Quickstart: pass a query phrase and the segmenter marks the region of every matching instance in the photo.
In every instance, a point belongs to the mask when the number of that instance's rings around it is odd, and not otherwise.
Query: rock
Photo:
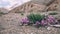
[[[56,25],[51,25],[49,26],[56,27],[60,28],[60,25],[58,24]]]
[[[48,11],[51,10],[49,11],[53,10],[57,10],[60,11],[60,0],[56,0],[49,6]]]
[[[12,13],[23,13],[21,12],[25,13],[32,12],[43,11],[46,7],[46,6],[42,4],[38,4],[31,2],[33,3],[29,2],[27,3],[26,3],[13,9],[9,12]]]
[[[32,2],[39,4],[49,5],[54,1],[56,0],[32,0]]]
[[[31,1],[19,6],[11,10],[10,13],[13,13],[11,12],[15,13],[28,12],[33,12],[34,11],[35,12],[40,11],[44,11],[46,9],[46,5],[48,5],[54,1],[55,0],[31,0]]]
[[[47,27],[47,30],[51,30],[51,27]]]
[[[49,8],[46,10],[50,11],[57,10],[58,6],[58,4],[56,0],[50,5],[49,4]]]

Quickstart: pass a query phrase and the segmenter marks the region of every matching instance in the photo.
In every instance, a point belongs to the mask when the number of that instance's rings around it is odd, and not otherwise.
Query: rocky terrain
[[[24,4],[15,8],[8,12],[8,11],[6,12],[7,14],[3,14],[0,16],[0,34],[60,34],[60,28],[55,28],[56,27],[46,26],[46,27],[40,27],[40,28],[37,28],[33,26],[21,26],[20,24],[22,23],[20,22],[23,17],[26,17],[26,15],[30,14],[30,13],[39,13],[39,14],[46,14],[46,15],[50,13],[56,12],[56,13],[59,13],[55,15],[52,16],[57,17],[58,19],[60,19],[60,8],[59,7],[60,7],[60,0],[54,0],[52,1],[52,0],[45,0],[45,1],[44,0],[36,0],[35,1],[34,0],[30,2],[28,2]],[[38,1],[40,1],[39,3]],[[43,1],[41,2],[41,1]],[[24,14],[22,15],[22,14]],[[45,3],[45,4],[44,4]],[[1,13],[0,13],[1,14]]]

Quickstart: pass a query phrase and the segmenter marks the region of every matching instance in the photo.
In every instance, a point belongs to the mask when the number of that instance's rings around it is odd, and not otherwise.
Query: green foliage
[[[5,14],[2,12],[0,12],[0,14]]]
[[[53,12],[51,13],[48,14],[50,15],[57,15],[59,13]]]
[[[27,16],[29,20],[33,23],[35,23],[37,21],[42,21],[40,20],[44,19],[45,16],[44,15],[36,14],[31,14]]]
[[[0,16],[5,14],[6,13],[0,12]]]

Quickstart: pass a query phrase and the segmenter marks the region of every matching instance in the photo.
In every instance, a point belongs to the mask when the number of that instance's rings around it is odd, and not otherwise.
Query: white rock
[[[49,25],[55,27],[60,27],[60,25]]]
[[[47,27],[47,30],[51,30],[51,27]]]

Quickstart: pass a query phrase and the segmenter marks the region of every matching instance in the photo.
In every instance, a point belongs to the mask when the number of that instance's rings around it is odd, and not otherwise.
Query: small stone
[[[51,30],[51,27],[47,27],[47,30]]]
[[[31,34],[33,34],[32,32]]]

